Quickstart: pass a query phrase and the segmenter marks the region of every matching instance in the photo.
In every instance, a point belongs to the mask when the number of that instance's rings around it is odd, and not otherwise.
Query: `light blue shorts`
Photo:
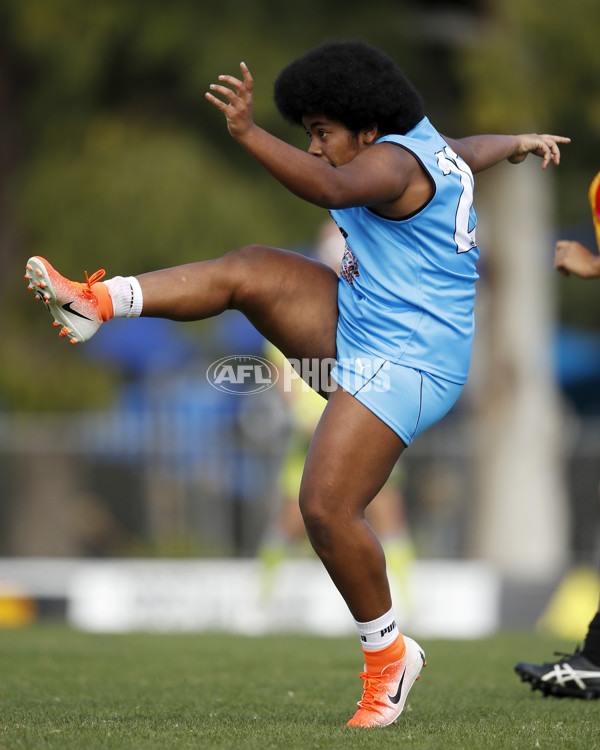
[[[346,391],[354,396],[393,430],[407,446],[421,433],[444,416],[457,400],[463,386],[423,371],[393,363],[385,359],[353,349],[351,354],[338,351],[338,360],[331,372],[333,379]]]

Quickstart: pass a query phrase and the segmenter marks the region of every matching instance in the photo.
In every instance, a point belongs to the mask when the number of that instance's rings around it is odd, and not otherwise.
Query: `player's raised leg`
[[[364,692],[358,710],[348,725],[364,727],[384,726],[394,722],[404,708],[406,697],[425,663],[424,652],[414,641],[401,635],[395,622],[383,550],[376,536],[365,519],[365,509],[384,484],[404,447],[404,443],[395,432],[350,394],[338,387],[331,395],[309,449],[300,494],[301,508],[311,542],[354,617],[363,647],[366,670],[360,675],[364,681]]]
[[[138,276],[144,296],[143,315],[165,317],[177,320],[195,320],[213,316],[227,309],[236,309],[245,314],[252,324],[288,358],[336,358],[335,338],[338,314],[337,303],[338,275],[328,266],[290,251],[256,245],[252,245],[231,252],[217,259],[177,267]]]
[[[117,277],[101,282],[104,271],[96,272],[83,283],[73,282],[60,275],[47,260],[37,256],[29,260],[25,271],[29,287],[48,307],[60,332],[73,343],[86,341],[111,317],[135,317],[139,315],[185,321],[212,317],[228,309],[237,309],[244,313],[257,329],[287,356],[295,358],[334,358],[337,317],[337,275],[328,267],[292,252],[260,246],[248,246],[212,260],[188,264],[127,278]]]

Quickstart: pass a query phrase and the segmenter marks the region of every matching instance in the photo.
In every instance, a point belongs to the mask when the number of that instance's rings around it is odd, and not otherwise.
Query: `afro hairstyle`
[[[423,100],[401,69],[384,53],[360,40],[326,42],[293,61],[280,72],[274,84],[274,101],[282,117],[291,124],[301,125],[303,116],[310,114],[321,114],[344,125],[354,133],[374,125],[384,134],[404,134],[414,127],[424,116]]]

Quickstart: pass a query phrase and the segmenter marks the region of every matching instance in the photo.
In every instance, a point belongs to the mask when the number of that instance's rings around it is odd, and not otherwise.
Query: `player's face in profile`
[[[318,114],[312,114],[303,117],[303,125],[310,139],[309,153],[318,157],[337,167],[350,162],[364,146],[357,135],[340,122]]]

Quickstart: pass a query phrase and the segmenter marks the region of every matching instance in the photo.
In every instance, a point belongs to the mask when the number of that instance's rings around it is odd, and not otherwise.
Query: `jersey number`
[[[475,235],[475,227],[469,229],[473,203],[473,183],[472,174],[466,162],[453,151],[450,147],[446,146],[443,150],[436,153],[439,168],[445,176],[453,173],[459,175],[462,186],[462,191],[458,203],[455,219],[455,227],[454,238],[457,248],[457,253],[466,253],[476,246]]]

